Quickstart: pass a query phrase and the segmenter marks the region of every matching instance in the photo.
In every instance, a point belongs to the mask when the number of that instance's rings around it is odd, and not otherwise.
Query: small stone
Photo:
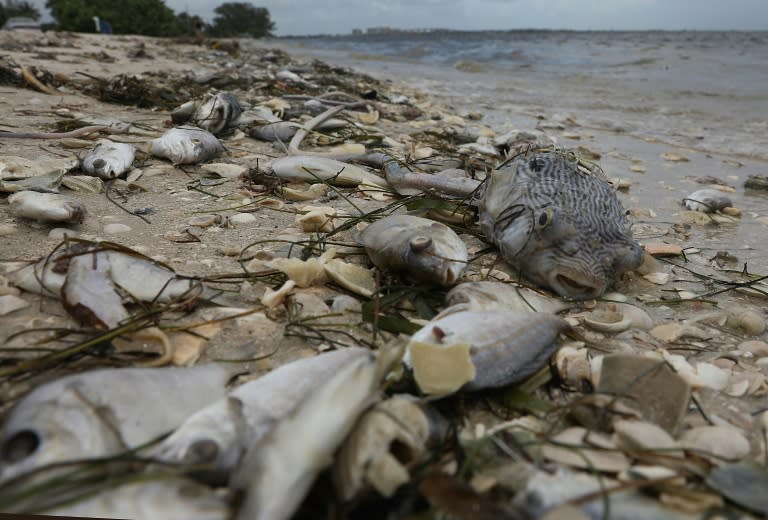
[[[118,223],[111,223],[103,226],[103,232],[107,234],[117,234],[128,233],[133,229],[131,227],[124,224]]]
[[[768,356],[768,343],[758,340],[752,340],[748,341],[744,341],[738,345],[737,350],[744,352],[748,352],[752,353],[756,357],[764,357]]]
[[[690,160],[681,154],[674,152],[666,152],[660,156],[665,160],[672,162],[687,162]]]
[[[740,217],[742,214],[742,210],[738,208],[734,207],[726,207],[721,210],[723,214],[730,216],[736,217]]]
[[[252,224],[256,222],[257,220],[256,216],[250,213],[236,213],[229,218],[230,222],[234,225],[241,225]]]
[[[48,234],[48,239],[61,240],[65,238],[73,238],[77,237],[77,233],[71,229],[65,228],[52,228]]]

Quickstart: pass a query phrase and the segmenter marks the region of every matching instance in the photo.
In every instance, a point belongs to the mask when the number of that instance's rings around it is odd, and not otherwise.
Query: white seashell
[[[324,207],[306,206],[301,210],[307,212],[297,216],[296,221],[304,232],[310,232],[308,233],[319,232],[327,233],[334,231],[333,219],[336,215],[336,209],[331,207],[323,206]]]
[[[601,332],[614,333],[618,333],[633,328],[644,330],[650,330],[653,326],[653,322],[650,316],[643,310],[638,307],[624,303],[600,303],[596,309],[584,316],[584,324],[593,329]]]
[[[368,298],[372,297],[376,289],[376,282],[373,274],[370,270],[358,265],[345,262],[339,259],[332,259],[324,265],[326,273],[336,284],[354,293]]]
[[[510,311],[488,311],[482,312],[464,311],[450,314],[432,321],[413,335],[407,347],[404,362],[413,368],[416,380],[422,390],[431,393],[449,393],[463,387],[468,390],[502,386],[523,380],[540,368],[557,348],[556,341],[560,333],[568,327],[567,322],[556,316],[545,313],[521,313]],[[443,353],[442,349],[448,349],[445,355],[454,355],[463,362],[455,380],[449,383],[439,379],[441,388],[434,390],[431,379],[440,377],[440,370],[435,369],[435,364],[449,365],[453,363],[442,359]]]
[[[247,168],[239,164],[223,163],[209,163],[201,165],[201,169],[208,172],[214,173],[223,178],[237,178],[247,171]]]
[[[383,361],[364,349],[350,348],[319,356],[325,360],[342,358],[340,362],[324,363],[317,375],[280,379],[280,390],[270,392],[263,413],[271,427],[267,433],[250,440],[247,452],[231,480],[231,487],[236,491],[245,491],[245,498],[236,518],[258,520],[290,518],[303,499],[318,474],[333,462],[333,455],[349,432],[364,409],[377,399],[380,380],[383,375]],[[269,410],[275,406],[274,400],[294,394],[293,385],[300,385],[304,390],[304,396],[274,419]]]
[[[24,308],[28,307],[30,305],[27,301],[12,294],[5,294],[0,297],[0,316],[3,316]]]
[[[184,126],[166,131],[160,138],[155,139],[150,142],[148,151],[154,156],[169,159],[175,165],[197,163],[220,155],[225,149],[218,139],[211,133],[196,127]]]
[[[37,220],[43,222],[58,222],[78,224],[82,222],[87,212],[85,206],[77,200],[61,195],[49,193],[41,193],[30,191],[20,191],[8,197],[11,211],[17,216]]]
[[[661,272],[654,272],[643,275],[643,278],[647,280],[652,283],[659,285],[663,285],[667,283],[670,277],[669,273]]]
[[[552,437],[552,441],[568,445],[568,448],[546,443],[541,449],[542,454],[546,459],[573,467],[594,469],[600,471],[617,473],[626,470],[630,465],[629,461],[625,455],[613,446],[613,450],[607,449],[612,443],[599,435],[580,427],[570,427]],[[605,449],[593,449],[596,444]]]
[[[327,187],[323,184],[312,184],[303,189],[299,189],[287,186],[280,188],[278,192],[280,196],[290,201],[304,201],[317,199],[326,195]]]
[[[722,464],[722,459],[733,461],[741,459],[750,454],[749,440],[738,430],[727,426],[699,426],[686,431],[679,438],[680,445],[686,449],[694,451],[696,455],[706,457],[716,464]]]
[[[292,280],[288,280],[276,291],[268,287],[260,301],[267,307],[272,308],[280,305],[295,287],[297,283]]]
[[[96,145],[83,159],[82,164],[82,168],[86,173],[98,176],[105,179],[111,179],[119,177],[125,173],[130,169],[135,157],[135,150],[132,144],[111,141],[107,139],[101,139]]]
[[[303,288],[322,285],[329,281],[325,268],[326,263],[335,256],[335,249],[330,249],[318,257],[314,257],[304,261],[297,258],[276,258],[266,262],[266,266],[271,269],[276,269],[281,271],[287,275],[289,279],[295,282],[297,286]]]
[[[281,178],[316,183],[325,181],[333,185],[346,186],[354,186],[363,185],[376,186],[384,188],[388,186],[384,179],[357,166],[325,157],[306,155],[296,155],[279,158],[270,165],[274,173]]]
[[[678,444],[667,431],[652,423],[634,420],[616,420],[613,424],[616,443],[619,448],[632,452],[637,457],[643,459],[647,452],[656,452],[654,455],[683,457],[683,454]]]

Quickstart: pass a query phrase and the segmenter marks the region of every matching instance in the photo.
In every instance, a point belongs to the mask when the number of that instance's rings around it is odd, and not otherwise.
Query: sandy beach
[[[634,238],[650,252],[642,270],[618,279],[607,298],[639,308],[650,323],[621,330],[592,328],[585,323],[610,301],[570,302],[563,314],[577,334],[561,338],[565,349],[520,390],[530,402],[498,390],[435,401],[455,430],[455,438],[405,471],[408,477],[395,498],[385,499],[370,490],[352,502],[322,498],[332,479],[324,472],[297,517],[357,517],[369,510],[401,512],[403,517],[440,512],[468,518],[444,496],[466,491],[467,503],[490,508],[492,517],[529,518],[600,489],[586,484],[545,499],[539,509],[525,504],[525,497],[540,497],[551,484],[533,477],[604,474],[636,507],[625,518],[695,518],[711,509],[727,509],[748,518],[762,506],[732,499],[727,488],[706,483],[706,476],[726,461],[756,460],[765,474],[768,391],[768,339],[765,331],[768,263],[768,191],[744,188],[749,178],[768,175],[768,118],[765,92],[746,92],[768,74],[768,65],[732,60],[733,44],[705,48],[632,41],[614,52],[626,59],[622,66],[575,67],[567,72],[542,63],[502,70],[484,59],[437,64],[388,57],[356,48],[354,42],[335,47],[291,40],[223,42],[218,48],[154,38],[22,31],[0,35],[0,132],[67,132],[89,124],[118,128],[119,132],[41,139],[0,137],[0,163],[75,164],[101,137],[135,145],[136,158],[129,173],[95,193],[59,187],[88,210],[81,224],[51,224],[17,216],[8,201],[12,190],[0,193],[0,297],[13,296],[16,308],[0,309],[0,409],[4,415],[33,388],[65,375],[106,367],[128,367],[164,359],[164,365],[193,366],[219,360],[238,361],[235,385],[253,380],[291,362],[357,344],[374,349],[407,341],[407,335],[376,328],[366,316],[374,300],[324,277],[304,287],[285,286],[290,275],[269,263],[276,258],[334,256],[352,265],[370,267],[365,251],[353,239],[354,232],[402,197],[369,189],[327,187],[305,201],[287,196],[268,167],[286,154],[285,144],[260,141],[237,129],[220,138],[227,152],[202,164],[176,165],[148,153],[149,142],[173,126],[170,110],[208,91],[230,91],[250,110],[266,107],[275,116],[305,124],[314,116],[306,102],[339,92],[356,103],[339,115],[339,128],[309,134],[301,149],[322,153],[335,146],[383,148],[399,158],[460,157],[467,172],[481,179],[505,158],[490,142],[515,130],[531,132],[600,165],[630,216]],[[21,266],[49,255],[67,238],[91,245],[105,242],[126,248],[218,291],[216,305],[204,299],[168,303],[131,302],[132,316],[147,314],[147,324],[164,331],[168,344],[146,339],[89,341],[106,331],[74,319],[59,300],[21,290],[8,281]],[[559,453],[538,450],[567,428],[595,426],[568,414],[573,403],[595,394],[601,357],[613,354],[653,357],[684,379],[696,402],[670,396],[683,410],[667,437],[677,451],[690,442],[685,460],[645,456],[659,446],[634,446],[605,432],[605,450],[623,455],[621,466],[591,470]],[[471,253],[464,281],[518,282],[516,274],[480,236],[474,221],[450,220]],[[380,314],[419,327],[444,308],[445,289],[413,289],[414,284],[393,282],[381,294],[403,294]],[[732,201],[730,211],[708,214],[686,210],[681,201],[695,190],[713,185]],[[726,443],[741,447],[714,460],[700,454],[722,441],[698,444],[683,434],[699,427],[725,428]],[[621,474],[636,466],[659,466],[673,472],[641,477],[661,484],[622,485]],[[311,207],[324,207],[331,227],[312,230],[300,221]],[[500,463],[529,468],[529,479],[514,483]],[[599,519],[602,505],[592,497],[580,514]],[[500,426],[512,421],[537,440],[514,436]],[[425,468],[451,475],[450,485],[427,478]],[[729,85],[724,76],[743,70],[750,80]],[[565,352],[574,366],[588,367],[582,375],[566,372]],[[23,80],[22,67],[35,67],[37,83]],[[290,295],[273,301],[264,296],[282,288]],[[24,503],[8,511],[41,511]],[[717,80],[693,88],[707,73]],[[580,444],[583,439],[565,436],[559,442]],[[470,449],[480,458],[465,461]],[[76,166],[66,176],[83,175]],[[379,274],[376,284],[392,280]]]

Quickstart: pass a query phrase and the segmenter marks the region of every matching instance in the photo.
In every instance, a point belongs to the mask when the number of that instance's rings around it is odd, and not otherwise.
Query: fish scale
[[[642,259],[642,249],[632,238],[627,213],[612,188],[598,172],[585,171],[575,157],[558,151],[530,153],[517,157],[492,173],[480,204],[480,227],[487,237],[499,247],[505,259],[519,269],[522,274],[542,286],[550,287],[562,296],[578,300],[599,297],[621,273],[636,268]]]

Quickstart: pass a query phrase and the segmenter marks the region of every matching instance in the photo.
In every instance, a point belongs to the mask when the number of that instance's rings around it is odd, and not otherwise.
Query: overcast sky
[[[588,30],[658,29],[677,30],[768,30],[768,0],[256,0],[253,5],[267,8],[276,26],[276,35],[335,34],[350,33],[352,29],[382,26],[405,28],[445,28],[471,30],[491,29],[539,28]],[[201,16],[210,22],[213,17],[213,9],[225,0],[165,0],[166,4],[178,13],[184,11]],[[34,0],[35,5],[43,5],[46,0]]]

